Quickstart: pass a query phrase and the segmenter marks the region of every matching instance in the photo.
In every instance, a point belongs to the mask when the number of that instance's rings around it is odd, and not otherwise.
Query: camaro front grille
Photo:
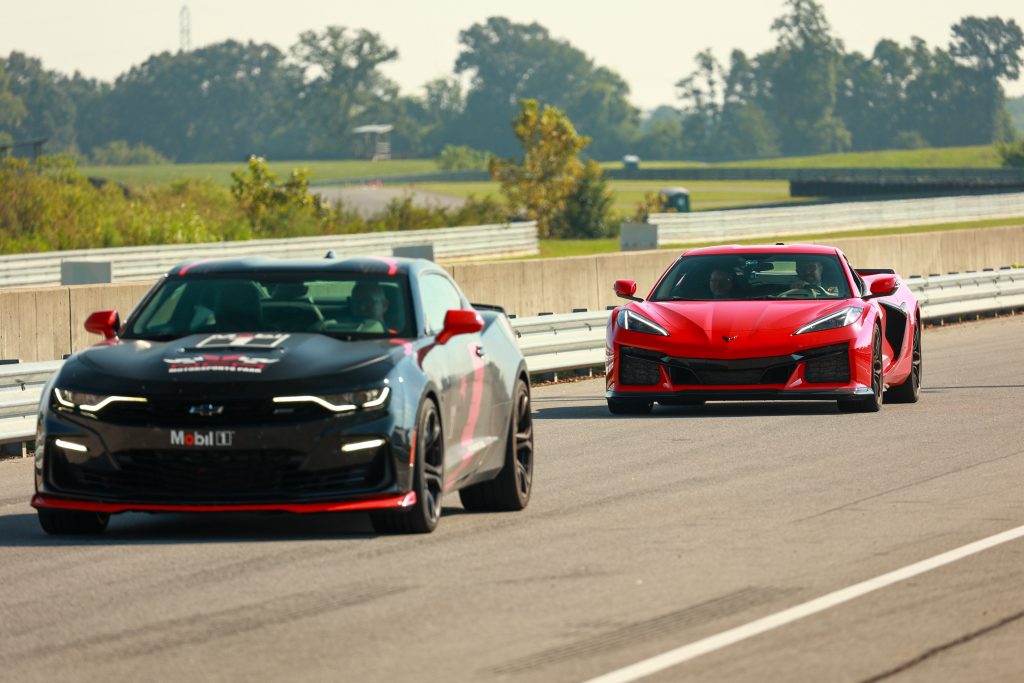
[[[151,398],[145,403],[112,403],[103,410],[102,417],[104,421],[120,424],[169,425],[177,426],[198,424],[204,426],[213,426],[246,422],[286,422],[322,418],[328,412],[313,403],[300,403],[284,405],[275,404],[269,399],[242,399],[220,400],[164,398]]]
[[[73,465],[62,457],[55,457],[54,478],[58,487],[68,490],[133,498],[139,500],[162,499],[186,500],[205,499],[229,500],[233,499],[288,498],[374,489],[382,485],[388,474],[386,448],[381,448],[373,459],[348,466],[316,470],[304,469],[306,453],[288,450],[127,450],[113,453],[114,468],[103,461]]]

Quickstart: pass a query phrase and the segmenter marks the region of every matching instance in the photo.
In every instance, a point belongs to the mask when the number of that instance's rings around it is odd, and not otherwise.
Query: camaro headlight
[[[624,308],[619,310],[617,317],[617,324],[620,328],[636,332],[669,336],[669,334],[663,327],[643,316],[629,309]]]
[[[147,398],[115,395],[98,394],[74,391],[60,388],[54,388],[53,395],[58,405],[64,409],[78,410],[89,413],[95,413],[100,411],[109,404],[117,402],[130,402],[143,403],[147,402]]]
[[[863,307],[853,306],[848,306],[818,319],[800,328],[794,333],[795,335],[807,333],[841,328],[852,324],[861,318]]]
[[[371,389],[318,396],[308,395],[287,396],[275,397],[272,402],[279,404],[294,403],[314,403],[331,411],[338,413],[354,411],[358,409],[371,409],[385,405],[390,392],[389,387],[385,386]]]

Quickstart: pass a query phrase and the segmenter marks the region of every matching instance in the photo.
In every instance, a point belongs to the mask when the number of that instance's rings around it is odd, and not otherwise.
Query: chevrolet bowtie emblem
[[[194,405],[189,408],[189,414],[193,415],[197,415],[205,417],[210,417],[222,414],[224,411],[224,406],[207,403],[207,404]]]
[[[734,336],[727,336],[723,335],[722,338],[725,342],[730,342],[736,340],[738,337],[738,335]]]

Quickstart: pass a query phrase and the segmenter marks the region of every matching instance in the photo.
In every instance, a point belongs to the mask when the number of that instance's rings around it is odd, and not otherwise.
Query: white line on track
[[[883,588],[941,567],[992,548],[1024,537],[1024,526],[1020,526],[848,587],[836,591],[757,620],[685,645],[589,680],[585,683],[629,683],[761,634],[823,611]]]

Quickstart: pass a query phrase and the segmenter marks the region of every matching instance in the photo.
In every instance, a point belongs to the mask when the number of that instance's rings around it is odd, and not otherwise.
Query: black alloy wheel
[[[839,399],[838,404],[839,410],[843,412],[878,412],[881,408],[883,400],[884,384],[883,385],[882,348],[881,332],[877,326],[874,332],[872,350],[872,395],[864,398],[855,398]]]
[[[914,332],[912,354],[912,364],[911,373],[903,384],[888,389],[885,394],[886,402],[897,403],[916,403],[920,397],[923,361],[920,320],[917,321]]]
[[[460,498],[466,511],[519,511],[527,506],[531,497],[534,466],[534,433],[529,388],[521,378],[516,384],[512,405],[504,466],[495,479],[464,488],[460,492]]]
[[[608,397],[607,402],[608,408],[611,413],[617,415],[636,415],[647,414],[652,412],[653,402],[642,399],[628,398],[614,398]]]
[[[52,535],[94,535],[103,533],[108,526],[110,515],[105,513],[44,508],[37,509],[39,523],[45,532]]]
[[[407,510],[390,510],[375,512],[370,516],[375,530],[384,533],[431,533],[436,527],[441,515],[444,490],[444,447],[443,432],[437,407],[431,399],[423,401],[417,423],[415,463],[413,477],[413,490],[416,495],[416,503]]]

